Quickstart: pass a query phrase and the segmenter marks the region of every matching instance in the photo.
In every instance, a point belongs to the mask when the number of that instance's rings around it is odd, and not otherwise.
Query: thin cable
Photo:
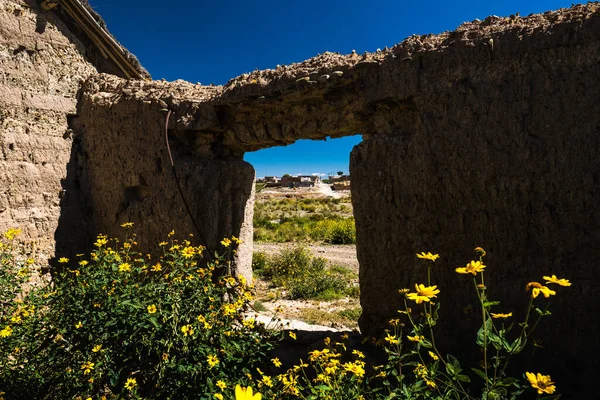
[[[181,197],[186,209],[189,216],[201,240],[204,244],[208,253],[209,253],[212,258],[212,251],[208,247],[208,243],[204,237],[192,213],[184,195],[176,170],[170,147],[169,143],[168,134],[169,121],[172,111],[168,110],[165,123],[165,140],[173,175]]]

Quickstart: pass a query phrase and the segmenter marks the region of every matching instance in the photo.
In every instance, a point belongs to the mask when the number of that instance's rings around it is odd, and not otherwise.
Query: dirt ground
[[[256,278],[256,299],[266,310],[261,311],[257,310],[262,315],[268,317],[275,315],[278,308],[280,311],[277,316],[289,321],[292,328],[299,320],[312,326],[315,330],[319,330],[318,326],[323,326],[337,330],[358,330],[356,319],[360,312],[359,299],[348,297],[331,301],[303,300],[292,300],[286,299],[286,293],[284,289],[270,287],[269,283]],[[358,275],[358,264],[355,245],[303,244],[310,250],[313,255],[326,258],[331,265],[337,265],[347,267]],[[284,248],[293,247],[299,245],[294,243],[254,243],[254,252],[263,252],[267,254],[276,254]],[[358,280],[353,284],[358,285]],[[303,330],[307,330],[306,326]]]
[[[275,315],[290,324],[288,328],[293,329],[297,325],[302,330],[320,330],[324,327],[335,330],[358,330],[356,319],[361,310],[358,298],[349,297],[331,301],[303,300],[287,300],[285,289],[270,287],[268,282],[256,279],[256,300],[264,310],[255,310],[263,317],[267,318]],[[321,243],[276,243],[254,242],[254,252],[261,252],[271,255],[279,253],[282,249],[299,246],[305,246],[313,255],[327,259],[329,264],[346,267],[358,275],[358,264],[355,245],[333,245]],[[333,191],[328,184],[322,183],[313,188],[266,188],[259,192],[256,197],[257,202],[262,202],[287,198],[301,199],[326,197],[339,198],[349,198],[351,191]],[[358,286],[358,280],[354,283]]]

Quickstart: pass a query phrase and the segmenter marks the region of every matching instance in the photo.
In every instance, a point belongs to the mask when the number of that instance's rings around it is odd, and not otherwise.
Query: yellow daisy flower
[[[130,391],[136,386],[137,382],[135,378],[128,378],[124,386],[124,388]]]
[[[417,257],[423,259],[431,260],[433,262],[440,257],[439,254],[433,254],[430,252],[424,253],[426,252],[421,252],[421,254],[416,254]]]
[[[549,375],[541,375],[540,373],[534,374],[535,373],[526,372],[526,376],[528,380],[532,387],[532,388],[537,389],[539,395],[544,393],[551,394],[555,392],[556,388]]]
[[[238,384],[235,388],[235,399],[238,400],[261,400],[263,396],[259,393],[253,394],[253,390],[252,387],[243,388]]]
[[[411,300],[413,300],[418,304],[425,302],[430,302],[432,298],[436,297],[440,292],[437,288],[437,285],[431,286],[426,287],[425,285],[421,284],[415,284],[416,293],[409,293],[406,297]]]
[[[566,279],[560,279],[555,276],[557,275],[553,275],[551,276],[543,276],[543,279],[546,280],[546,283],[549,284],[551,283],[560,285],[561,286],[567,287],[573,285]]]
[[[471,274],[475,276],[478,272],[483,272],[486,266],[482,263],[479,261],[471,261],[464,267],[460,267],[455,270],[457,273],[464,274]]]

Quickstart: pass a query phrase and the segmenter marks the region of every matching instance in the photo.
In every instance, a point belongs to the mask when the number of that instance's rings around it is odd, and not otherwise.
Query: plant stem
[[[531,296],[527,311],[525,320],[524,320],[521,332],[518,337],[520,337],[519,338],[523,336],[527,337],[526,329],[527,329],[529,319],[531,310],[533,307],[533,296]],[[511,348],[511,350],[508,354],[502,369],[501,372],[501,376],[504,375],[505,370],[508,364],[510,357],[512,356],[514,352],[514,348]]]
[[[484,283],[483,272],[481,274],[482,287],[481,292],[481,296],[479,296],[481,306],[482,314],[482,318],[484,337],[483,349],[484,355],[484,371],[486,382],[485,381],[486,387],[486,393],[489,392],[489,379],[488,375],[487,354],[487,344],[488,346],[487,337],[487,332],[486,313],[484,303],[486,298],[485,291],[485,287]],[[476,280],[474,277],[474,283],[477,291],[478,290]]]
[[[544,315],[548,310],[550,306],[551,300],[549,299],[547,304],[542,314],[539,315],[537,319],[533,325],[531,329],[527,334],[527,336],[530,336],[533,332]]]

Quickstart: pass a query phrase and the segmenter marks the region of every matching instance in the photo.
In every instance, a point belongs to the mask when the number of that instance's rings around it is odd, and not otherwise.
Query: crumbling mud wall
[[[38,8],[36,1],[0,0],[0,232],[10,227],[21,227],[24,238],[39,242],[39,250],[50,256],[54,250],[54,233],[57,227],[62,201],[66,201],[64,189],[60,182],[66,177],[66,166],[70,157],[72,139],[68,125],[68,117],[76,112],[76,95],[81,83],[91,74],[96,73],[94,66],[83,57],[85,51],[81,42],[56,18]]]
[[[396,290],[425,281],[424,265],[416,260],[415,252],[430,251],[441,253],[433,272],[433,282],[440,287],[443,319],[439,323],[440,338],[453,349],[473,339],[478,317],[468,311],[477,304],[468,279],[453,272],[472,258],[475,245],[487,249],[489,296],[503,301],[497,311],[514,312],[517,319],[527,302],[526,283],[551,273],[571,279],[574,287],[562,289],[553,302],[553,321],[539,327],[547,348],[535,350],[543,363],[535,365],[525,358],[518,362],[530,370],[537,370],[561,380],[561,391],[573,394],[591,393],[592,372],[599,366],[596,357],[581,357],[582,353],[598,354],[596,309],[600,296],[593,286],[599,275],[596,265],[600,259],[598,206],[600,103],[600,5],[590,4],[528,17],[491,18],[462,25],[455,31],[438,35],[414,36],[393,48],[365,55],[325,53],[305,62],[239,76],[222,87],[203,87],[181,82],[147,82],[119,79],[109,75],[94,76],[86,82],[72,126],[76,137],[68,176],[79,183],[80,217],[60,217],[66,233],[84,219],[89,234],[117,232],[119,223],[135,221],[142,246],[152,246],[173,228],[180,234],[195,233],[192,217],[199,223],[198,237],[212,248],[223,236],[238,235],[246,242],[237,254],[240,265],[250,265],[253,168],[242,160],[245,152],[306,138],[319,139],[362,133],[365,140],[352,151],[351,168],[363,314],[360,327],[365,334],[379,334],[403,303]],[[166,110],[172,111],[168,133],[177,172],[191,210],[187,212],[170,171],[164,133]],[[249,266],[235,271],[249,276]]]
[[[159,242],[167,240],[167,234],[174,229],[176,239],[189,239],[192,243],[206,245],[211,253],[215,251],[222,255],[226,250],[220,243],[223,238],[235,236],[243,241],[237,250],[238,254],[252,254],[252,230],[254,169],[250,165],[214,143],[201,154],[194,150],[204,142],[187,131],[177,129],[178,121],[187,116],[178,112],[169,117],[169,130],[166,136],[167,107],[176,109],[182,98],[199,102],[207,99],[215,93],[215,88],[189,84],[182,81],[173,83],[159,82],[128,81],[109,75],[102,75],[90,79],[84,86],[77,116],[72,122],[77,145],[73,171],[81,185],[82,212],[88,222],[87,231],[93,234],[102,233],[122,237],[124,232],[119,226],[125,222],[134,222],[138,243],[145,252],[157,251]],[[234,272],[251,280],[251,258],[236,259]],[[61,227],[67,231],[81,223],[80,217],[69,220],[65,219]],[[87,247],[93,239],[89,237],[70,248],[71,253]],[[171,156],[174,161],[176,176],[172,173]],[[183,193],[179,192],[178,181]]]
[[[61,5],[50,11],[43,11],[36,0],[0,0],[0,232],[14,226],[23,229],[22,239],[38,242],[38,251],[49,257],[55,252],[55,231],[67,248],[72,238],[86,232],[83,228],[67,232],[57,232],[59,217],[79,212],[79,200],[75,189],[79,183],[67,180],[67,166],[70,162],[73,136],[68,119],[76,113],[78,92],[85,79],[99,71],[109,71],[119,76],[120,71],[107,56],[102,55],[73,21],[64,18]],[[133,57],[127,54],[141,75],[148,76]]]

